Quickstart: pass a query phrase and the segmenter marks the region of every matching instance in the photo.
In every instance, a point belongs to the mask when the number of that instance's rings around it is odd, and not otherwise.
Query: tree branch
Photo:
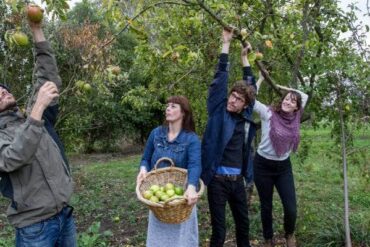
[[[255,63],[265,79],[271,88],[277,93],[278,93],[281,97],[282,93],[278,87],[277,88],[276,84],[269,75],[269,74],[262,63],[261,62],[256,60]]]
[[[104,44],[103,44],[101,48],[103,48],[110,44],[111,43],[123,32],[130,26],[132,21],[133,21],[139,17],[144,13],[150,9],[154,8],[160,5],[170,4],[181,5],[188,5],[177,2],[170,1],[166,1],[164,2],[158,2],[148,6],[142,10],[135,16],[128,21],[128,23],[124,26],[122,30],[121,30],[112,36],[114,37],[108,41]]]
[[[322,51],[323,51],[322,44],[323,43],[325,38],[321,30],[320,23],[316,23],[314,27],[314,29],[319,39],[319,42],[318,49],[315,56],[317,59],[321,57]],[[308,98],[307,105],[309,104],[313,96],[316,73],[312,73],[310,76],[309,83],[309,87],[310,89],[308,93],[309,97]],[[314,8],[313,8],[315,11],[313,15],[313,17],[315,20],[319,18],[321,5],[321,0],[316,0]],[[314,71],[316,71],[317,67],[317,65],[315,64],[313,64]]]
[[[286,53],[286,58],[291,67],[294,68],[294,64],[293,60],[289,56],[287,51],[285,47],[283,46],[282,45],[282,50],[285,55]],[[275,21],[275,15],[272,8],[270,8],[269,13],[270,11],[272,23],[275,29],[278,30],[280,30],[279,29]],[[297,68],[296,75],[301,83],[304,84],[304,80],[302,75],[301,74],[301,73]],[[281,39],[281,35],[280,37],[279,32],[276,32],[277,37],[280,39]]]
[[[294,87],[297,87],[297,78],[300,66],[302,62],[302,60],[304,56],[305,48],[305,44],[308,38],[308,30],[307,23],[308,19],[309,5],[308,1],[306,1],[304,7],[303,11],[302,28],[303,33],[302,46],[298,54],[297,55],[295,64],[294,62],[293,71],[293,81]]]

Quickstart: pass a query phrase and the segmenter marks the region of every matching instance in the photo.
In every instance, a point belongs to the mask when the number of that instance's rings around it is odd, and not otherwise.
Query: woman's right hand
[[[247,41],[245,42],[245,46],[242,46],[241,53],[241,57],[248,56],[248,54],[252,51],[252,47],[250,43]]]
[[[136,183],[138,184],[146,177],[147,173],[147,171],[145,167],[141,167],[140,170],[139,174],[138,174]]]

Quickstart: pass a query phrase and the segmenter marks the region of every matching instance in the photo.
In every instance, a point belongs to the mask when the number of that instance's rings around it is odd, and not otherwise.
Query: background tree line
[[[292,86],[308,92],[310,96],[306,117],[314,127],[323,122],[332,128],[334,137],[339,138],[339,106],[344,112],[345,122],[356,128],[368,124],[369,108],[369,47],[365,39],[365,33],[369,31],[369,25],[356,25],[355,5],[347,12],[342,11],[335,1],[311,0],[286,1],[190,0],[156,1],[149,0],[127,1],[101,0],[83,1],[69,11],[66,0],[46,1],[48,11],[53,11],[45,25],[56,53],[64,86],[61,96],[61,115],[57,126],[69,150],[74,152],[113,151],[116,141],[124,137],[143,143],[151,129],[163,121],[163,108],[166,98],[173,94],[183,94],[190,98],[196,118],[197,132],[201,135],[205,127],[207,88],[212,79],[220,49],[220,35],[223,25],[235,26],[239,40],[247,40],[253,45],[255,52],[263,52],[263,59],[257,63],[251,61],[254,72],[257,77],[259,68],[268,70],[269,82]],[[5,31],[18,28],[23,29],[25,20],[21,18],[24,1],[10,0],[0,3],[1,20],[0,25],[0,61],[1,80],[10,86],[14,94],[23,95],[18,104],[23,105],[31,87],[33,62],[32,49],[9,46],[4,38]],[[234,41],[231,53],[230,82],[241,79],[240,42]],[[266,103],[274,101],[277,95],[268,83],[262,86],[259,98]],[[348,38],[343,38],[343,33],[352,33]],[[347,132],[349,142],[351,135]]]

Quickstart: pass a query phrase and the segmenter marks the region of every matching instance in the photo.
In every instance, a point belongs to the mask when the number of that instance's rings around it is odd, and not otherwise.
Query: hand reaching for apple
[[[233,29],[229,30],[230,29],[225,29],[224,27],[222,35],[222,39],[223,43],[230,43],[233,37]]]
[[[246,41],[245,44],[245,46],[243,46],[241,52],[241,56],[247,56],[252,49],[252,47],[250,43]]]
[[[192,205],[196,203],[199,197],[197,191],[196,193],[196,189],[195,186],[191,185],[190,184],[184,194],[184,196],[187,200],[189,205]]]
[[[33,34],[34,40],[36,42],[40,42],[45,41],[45,38],[42,29],[43,9],[37,5],[31,4],[27,6],[26,13],[29,25],[30,28]]]

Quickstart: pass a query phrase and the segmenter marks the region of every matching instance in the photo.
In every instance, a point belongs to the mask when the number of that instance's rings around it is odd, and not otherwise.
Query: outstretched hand
[[[233,37],[233,29],[228,29],[224,28],[222,34],[222,39],[223,43],[230,43]]]
[[[245,46],[242,46],[241,55],[242,56],[246,56],[251,52],[252,48],[251,44],[249,42],[245,42]]]
[[[33,33],[35,30],[39,30],[40,29],[41,31],[42,26],[42,22],[38,23],[33,22],[29,20],[28,19],[28,23],[31,30]]]
[[[32,32],[33,37],[35,42],[41,42],[46,40],[42,29],[42,23],[43,23],[42,19],[38,21],[35,21],[31,20],[29,16],[28,17],[28,24]],[[33,5],[29,5],[26,10],[26,15],[28,15],[28,9],[28,8]]]

